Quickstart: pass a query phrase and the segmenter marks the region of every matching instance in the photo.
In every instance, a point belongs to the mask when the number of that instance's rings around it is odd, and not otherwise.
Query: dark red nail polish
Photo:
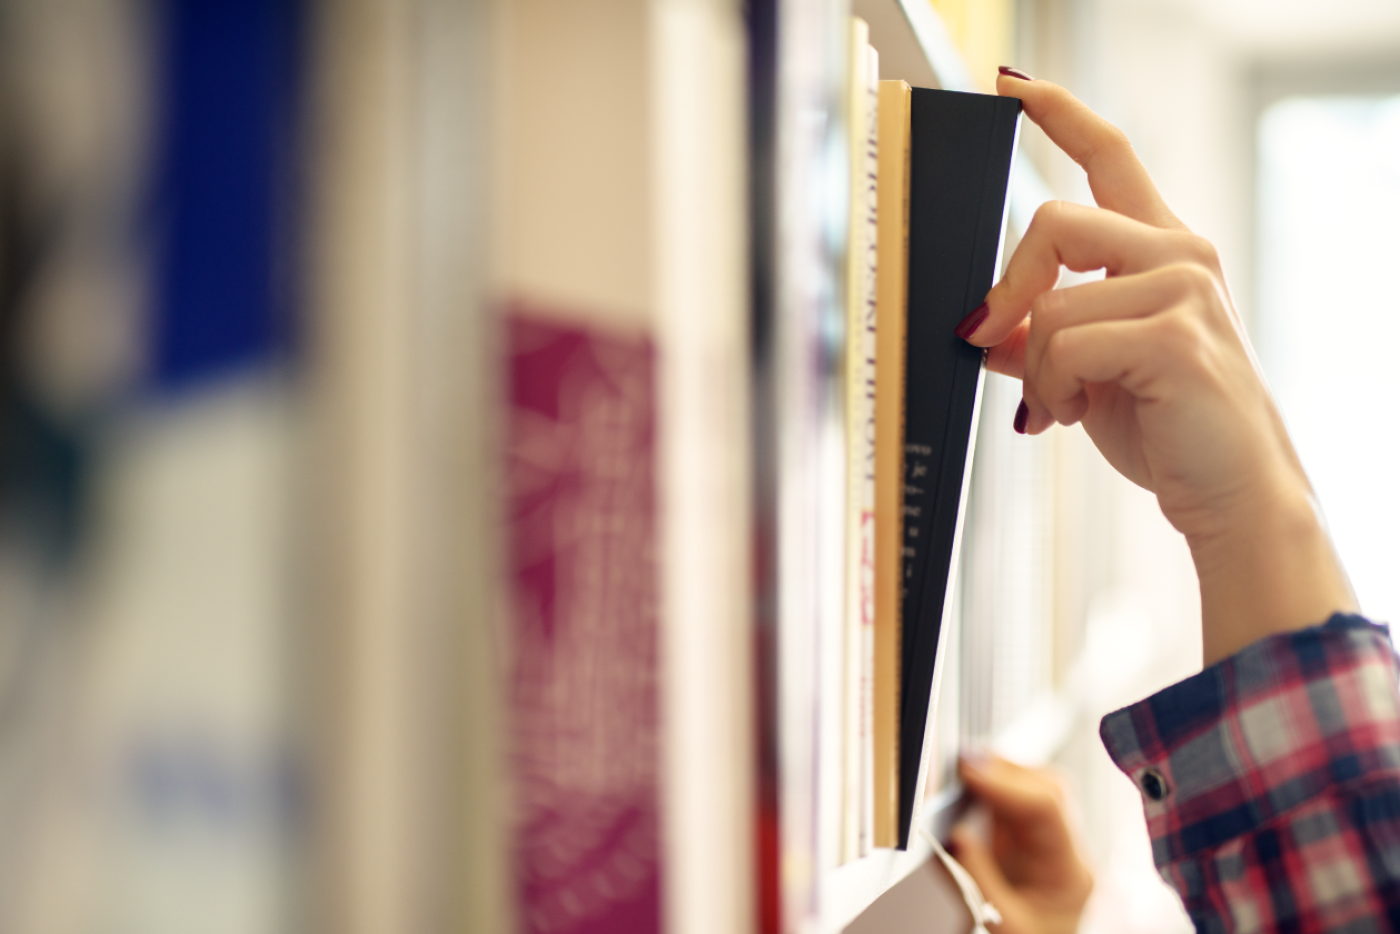
[[[1014,417],[1013,424],[1014,430],[1019,434],[1025,434],[1029,414],[1027,405],[1023,398],[1019,404]]]
[[[965,317],[955,329],[955,334],[963,340],[969,340],[989,315],[989,306],[985,301]]]
[[[999,66],[998,70],[1000,74],[1026,81],[1033,81],[1037,79],[1016,68],[1009,66]]]

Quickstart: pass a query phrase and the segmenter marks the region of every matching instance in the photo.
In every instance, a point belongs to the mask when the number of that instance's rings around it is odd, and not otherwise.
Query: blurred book
[[[873,826],[873,720],[875,497],[876,231],[878,151],[878,57],[868,42],[868,26],[855,16],[850,20],[847,104],[851,179],[846,272],[846,451],[847,455],[846,616],[845,803],[842,858],[848,862],[870,852]]]
[[[305,766],[286,680],[294,615],[285,574],[292,561],[292,466],[296,434],[291,373],[300,105],[301,4],[258,1],[244,4],[8,4],[3,28],[6,167],[23,188],[5,201],[6,228],[0,374],[0,512],[8,513],[17,479],[24,523],[6,526],[4,554],[38,549],[31,585],[44,595],[27,650],[28,686],[1,691],[0,774],[27,777],[4,793],[31,815],[0,841],[0,927],[16,931],[73,929],[114,924],[148,929],[265,930],[288,922]],[[19,741],[37,724],[48,736],[41,747]]]
[[[525,933],[659,932],[663,923],[661,811],[660,634],[658,571],[656,350],[646,245],[651,225],[645,181],[651,164],[646,128],[646,45],[642,4],[614,4],[604,29],[594,9],[565,14],[542,3],[518,3],[502,33],[501,119],[496,164],[512,168],[496,192],[500,265],[494,285],[506,320],[506,520],[510,666],[503,684],[513,816],[509,832],[516,918]],[[613,133],[574,133],[569,127],[616,126]]]
[[[509,834],[516,915],[524,932],[694,932],[741,929],[753,923],[753,789],[749,587],[747,325],[744,313],[741,24],[734,13],[684,2],[629,2],[572,8],[544,2],[516,3],[501,28],[495,241],[498,247],[493,286],[505,325],[509,661],[505,711],[514,812]]]

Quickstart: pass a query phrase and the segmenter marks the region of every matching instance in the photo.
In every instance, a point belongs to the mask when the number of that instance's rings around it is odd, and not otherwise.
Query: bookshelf
[[[838,933],[932,857],[919,833],[905,851],[838,844],[812,814],[831,798],[827,650],[814,632],[841,602],[842,528],[838,428],[830,401],[834,310],[858,252],[835,243],[832,189],[840,189],[840,27],[851,12],[867,21],[883,74],[922,87],[977,90],[1017,0],[641,0],[334,0],[306,7],[305,113],[283,158],[296,158],[288,264],[305,308],[291,357],[236,377],[235,415],[274,399],[286,416],[229,419],[216,393],[171,406],[179,437],[142,415],[99,491],[125,513],[162,520],[147,546],[180,553],[174,574],[107,531],[99,544],[122,558],[78,610],[84,619],[152,622],[192,615],[166,591],[210,604],[246,663],[237,692],[219,672],[244,663],[203,646],[155,657],[161,677],[118,629],[99,635],[134,703],[179,674],[181,710],[213,710],[211,735],[258,740],[207,775],[241,789],[245,760],[263,810],[295,832],[267,843],[274,863],[245,863],[296,916],[350,934],[431,928],[522,934]],[[52,28],[120,45],[74,63],[49,55],[51,35],[16,63],[19,102],[111,77],[136,147],[150,128],[134,85],[152,17],[116,3],[100,31],[65,12],[21,17],[5,48]],[[92,838],[120,871],[129,852],[157,888],[99,885],[104,892],[199,910],[167,854],[164,823],[154,837]],[[146,743],[145,719],[163,736],[165,707],[110,703],[105,673],[84,696],[116,755]],[[940,762],[958,742],[958,696],[1015,681],[988,677],[949,645]],[[126,174],[91,189],[75,174],[76,236],[95,223],[129,249],[127,223],[106,225]],[[205,464],[208,439],[240,445],[207,487],[124,466],[131,450],[143,464]],[[997,739],[1042,757],[1076,711],[1068,698]],[[1017,162],[1010,192],[1011,243],[1049,192],[1029,162]],[[958,788],[944,785],[917,813],[921,829],[940,837],[958,809]],[[187,499],[232,475],[237,487],[182,510],[151,509],[147,488]],[[238,534],[204,556],[206,500]],[[757,218],[749,171],[768,158],[771,215]],[[106,120],[83,146],[94,166],[114,167]],[[45,905],[79,879],[43,876],[33,890]],[[92,122],[85,103],[40,134]],[[56,169],[23,160],[1,186]],[[771,250],[766,280],[750,274],[758,250]],[[755,109],[753,88],[767,80],[774,99]],[[928,920],[956,928],[956,911],[939,907]],[[745,148],[752,132],[770,132],[770,150]],[[125,152],[120,173],[152,169]],[[231,541],[248,562],[223,560]]]
[[[621,930],[838,932],[931,857],[923,839],[847,862],[830,819],[840,748],[841,674],[827,638],[845,622],[846,424],[837,388],[844,378],[847,175],[842,47],[849,12],[866,19],[883,76],[923,87],[973,90],[972,73],[929,0],[773,1],[740,8],[701,0],[614,0],[606,13],[520,0],[494,22],[489,183],[491,258],[479,278],[505,389],[479,444],[498,455],[494,483],[508,537],[498,562],[510,651],[496,688],[507,791],[502,845],[522,883],[499,913],[517,915],[519,931]],[[1035,173],[1021,161],[1010,189],[1012,243],[1046,193]],[[918,823],[937,836],[951,816],[955,787],[925,804]]]

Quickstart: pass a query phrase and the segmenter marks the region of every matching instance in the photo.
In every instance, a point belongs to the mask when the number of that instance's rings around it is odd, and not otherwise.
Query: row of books
[[[694,0],[610,4],[608,16],[525,0],[497,23],[489,308],[500,315],[504,602],[508,648],[497,676],[509,816],[503,832],[513,886],[508,910],[526,932],[747,930],[807,930],[820,915],[820,875],[877,849],[907,847],[927,772],[932,703],[938,682],[981,380],[982,356],[953,333],[989,290],[998,266],[1019,101],[884,82],[864,25],[814,5],[754,4],[745,19]]]
[[[1021,113],[1018,100],[911,87],[902,80],[878,80],[878,53],[869,45],[867,24],[854,17],[849,22],[846,103],[851,195],[846,249],[844,379],[846,473],[845,588],[842,638],[822,640],[841,652],[840,694],[827,698],[826,709],[840,709],[841,717],[821,718],[821,737],[841,748],[841,810],[822,819],[839,829],[839,863],[850,862],[880,847],[906,847],[927,776],[931,716],[944,654],[940,649],[945,636],[982,380],[981,353],[958,338],[953,329],[980,305],[1000,265],[1009,175]]]

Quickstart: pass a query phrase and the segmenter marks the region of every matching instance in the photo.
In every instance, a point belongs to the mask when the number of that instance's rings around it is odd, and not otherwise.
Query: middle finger
[[[1062,266],[1081,273],[1104,268],[1109,276],[1132,274],[1191,256],[1185,233],[1155,228],[1110,211],[1062,202],[1051,202],[1041,207],[1012,257],[1002,278],[987,295],[985,320],[966,339],[981,347],[994,346],[1006,338],[1029,313],[1035,297],[1055,287]]]
[[[1047,346],[1055,334],[1064,329],[1094,322],[1143,318],[1172,306],[1194,287],[1195,279],[1185,264],[1172,264],[1140,273],[1044,292],[1034,299],[1024,354],[1024,375],[1028,382],[1035,383],[1039,376]]]

